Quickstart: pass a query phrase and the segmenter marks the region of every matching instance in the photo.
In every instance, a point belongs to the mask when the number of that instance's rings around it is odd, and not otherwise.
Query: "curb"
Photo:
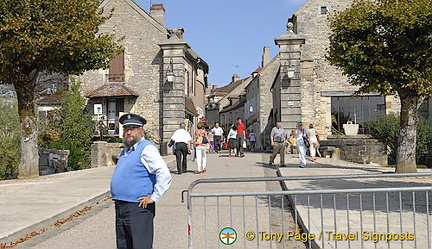
[[[297,213],[297,217],[298,219],[297,224],[301,229],[304,233],[311,233],[308,230],[306,225],[299,213],[298,211]],[[310,246],[310,248],[314,249],[318,249],[320,248],[315,240],[312,240]],[[286,181],[279,181],[279,182],[281,186],[284,191],[288,191],[289,190],[285,182]],[[291,203],[292,204],[293,212],[296,208],[296,207],[292,198],[290,195],[286,195],[286,196]],[[283,176],[278,168],[276,172],[276,174],[278,177],[282,177]]]
[[[52,217],[36,223],[29,226],[13,233],[0,239],[0,244],[3,243],[7,245],[23,238],[27,235],[33,232],[38,231],[44,228],[48,228],[57,221],[62,219],[88,206],[106,198],[110,196],[110,190],[103,193],[94,197],[75,206],[67,210],[53,216]]]
[[[4,244],[8,245],[17,241],[32,233],[40,230],[44,228],[48,228],[56,222],[73,214],[82,209],[108,197],[111,195],[110,190],[107,191],[66,210],[60,213],[56,214],[49,218],[28,226],[20,230],[6,236],[0,238],[0,244]],[[168,168],[176,168],[176,161],[175,156],[171,158],[164,158]]]

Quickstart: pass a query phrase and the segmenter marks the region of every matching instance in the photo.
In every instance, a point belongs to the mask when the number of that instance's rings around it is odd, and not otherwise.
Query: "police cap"
[[[136,114],[125,114],[120,117],[119,121],[123,126],[124,127],[141,127],[145,124],[147,123],[146,119]]]

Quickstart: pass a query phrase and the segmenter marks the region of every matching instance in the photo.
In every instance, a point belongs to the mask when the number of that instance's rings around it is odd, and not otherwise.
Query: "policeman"
[[[116,234],[117,248],[151,249],[153,242],[153,221],[155,214],[155,204],[165,193],[168,189],[171,183],[171,176],[167,166],[155,145],[144,138],[144,132],[143,125],[147,123],[144,118],[135,114],[125,114],[118,119],[124,129],[123,142],[125,146],[121,153],[114,173],[111,180],[111,190],[112,198],[115,202],[116,220]]]

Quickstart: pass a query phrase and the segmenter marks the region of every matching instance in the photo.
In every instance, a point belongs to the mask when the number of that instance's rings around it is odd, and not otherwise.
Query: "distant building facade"
[[[149,14],[132,0],[104,0],[99,7],[105,10],[114,9],[113,16],[100,27],[101,32],[115,34],[117,38],[125,37],[122,42],[125,51],[113,58],[109,68],[86,72],[80,77],[82,93],[88,98],[87,108],[97,121],[103,117],[107,127],[114,129],[121,128],[118,122],[119,116],[123,113],[138,113],[147,119],[146,132],[151,135],[154,141],[160,143],[163,154],[167,151],[166,145],[169,141],[172,134],[178,128],[180,123],[185,122],[190,132],[196,126],[199,114],[204,115],[205,94],[208,88],[207,79],[209,68],[207,64],[189,45],[183,38],[184,29],[167,29],[164,25],[165,10],[162,4],[153,4]]]

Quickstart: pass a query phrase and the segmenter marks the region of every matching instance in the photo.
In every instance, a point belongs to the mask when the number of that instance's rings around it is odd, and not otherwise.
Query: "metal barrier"
[[[405,173],[401,174],[377,174],[314,176],[270,177],[199,179],[190,184],[187,193],[188,217],[188,248],[218,248],[225,245],[230,245],[235,248],[365,248],[431,248],[431,196],[432,186],[380,188],[326,189],[320,190],[269,191],[217,192],[208,187],[208,184],[223,183],[230,184],[230,188],[234,190],[240,188],[232,185],[239,183],[247,184],[244,188],[248,188],[257,183],[314,180],[409,177],[431,177],[432,173]],[[201,192],[195,192],[195,188],[200,185],[204,186]]]

